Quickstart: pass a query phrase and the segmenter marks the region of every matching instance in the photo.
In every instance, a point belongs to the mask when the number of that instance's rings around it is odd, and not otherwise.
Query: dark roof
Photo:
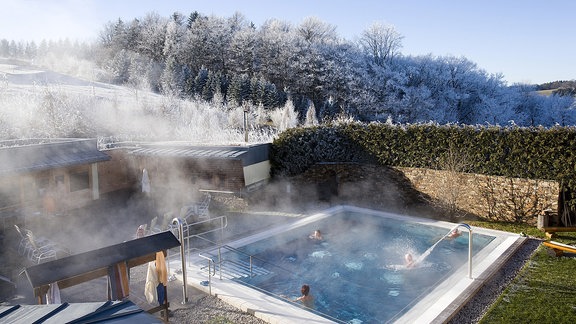
[[[245,166],[264,161],[269,159],[269,148],[270,144],[258,144],[247,146],[199,146],[177,145],[173,143],[156,143],[152,144],[144,144],[138,147],[130,149],[130,153],[139,156],[152,156],[163,157],[184,158],[202,160],[227,159],[228,160],[241,160],[243,165]]]
[[[11,174],[24,173],[85,164],[110,160],[110,157],[97,149],[97,143],[95,139],[59,139],[55,140],[48,140],[6,141],[0,142],[0,175],[7,174]]]
[[[125,301],[105,302],[81,303],[41,305],[26,305],[0,306],[0,322],[5,323],[30,323],[41,322],[45,324],[76,323],[120,323],[124,324],[129,323],[164,323],[159,319],[144,311],[132,302],[126,299]]]
[[[180,147],[148,147],[144,148],[140,148],[132,150],[131,153],[135,155],[152,156],[188,157],[193,158],[220,159],[239,159],[248,151],[238,148],[210,148]]]
[[[26,268],[25,272],[33,288],[46,285],[66,279],[79,277],[97,270],[106,269],[110,266],[124,261],[128,261],[160,251],[163,251],[180,245],[178,239],[169,231],[165,231],[160,233],[102,248],[74,255],[43,263]]]

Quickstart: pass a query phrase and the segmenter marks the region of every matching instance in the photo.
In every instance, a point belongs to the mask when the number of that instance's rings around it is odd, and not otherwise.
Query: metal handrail
[[[176,226],[177,224],[178,228],[178,236],[180,243],[180,253],[182,266],[183,288],[183,299],[182,304],[186,304],[188,300],[187,293],[187,276],[186,271],[185,252],[183,232],[183,222],[182,220],[178,218],[174,218],[172,221],[172,225]]]
[[[207,256],[205,256],[200,253],[199,256],[200,257],[205,259],[208,260],[208,279],[209,295],[211,295],[211,278],[214,274],[215,276],[215,270],[216,268],[215,261],[211,258]],[[212,263],[214,263],[214,272],[212,275],[210,274],[211,266]]]
[[[261,262],[269,265],[279,269],[292,275],[294,274],[291,271],[273,263],[266,260],[250,254],[228,245],[219,245],[218,243],[202,237],[197,237],[208,242],[219,246],[216,248],[210,248],[206,250],[213,250],[218,249],[218,263],[217,261],[219,272],[219,278],[222,279],[222,265],[227,262],[234,263],[233,261],[227,260],[222,259],[221,249],[223,249],[248,257],[249,261],[249,268],[250,276],[253,276],[253,272],[254,260],[257,260]],[[199,256],[205,257],[200,252]]]
[[[215,232],[219,230],[223,231],[228,225],[227,216],[219,216],[217,217],[213,217],[207,220],[203,220],[201,221],[188,224],[185,220],[182,220],[183,224],[182,223],[183,232],[189,233],[183,238],[184,249],[186,254],[189,254],[191,250],[190,243],[190,238],[198,238],[205,239],[199,235],[204,235],[210,233]],[[216,228],[207,230],[203,232],[190,235],[190,229],[194,226],[200,225],[206,223],[214,222],[220,220],[220,226]],[[209,241],[212,244],[216,244],[215,242]],[[172,230],[175,228],[171,228],[168,230]]]

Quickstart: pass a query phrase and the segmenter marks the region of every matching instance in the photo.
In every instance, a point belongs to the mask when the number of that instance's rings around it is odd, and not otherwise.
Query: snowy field
[[[240,145],[244,143],[244,107],[227,107],[198,100],[185,100],[128,87],[93,81],[28,65],[0,59],[0,126],[0,139],[46,137],[93,137],[106,136],[122,138],[148,140],[176,140],[197,143]],[[276,127],[259,127],[267,123],[285,125],[283,129],[296,124],[285,119],[296,119],[293,111],[286,113],[286,109],[293,110],[293,106],[265,112],[261,107],[251,107],[247,117],[250,143],[270,142],[282,128]]]

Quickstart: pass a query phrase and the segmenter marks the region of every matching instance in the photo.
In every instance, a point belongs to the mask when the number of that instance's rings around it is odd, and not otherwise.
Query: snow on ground
[[[0,139],[34,137],[62,137],[82,133],[85,125],[99,133],[127,138],[146,138],[152,140],[176,140],[200,143],[234,145],[244,143],[243,124],[243,111],[241,107],[231,109],[201,101],[187,100],[165,96],[148,91],[91,80],[45,69],[26,62],[0,58],[0,124],[4,125],[0,132]],[[251,127],[250,143],[270,142],[275,133],[268,130],[255,131],[256,127]],[[261,118],[253,115],[250,120],[254,123]]]
[[[149,92],[145,92],[125,87],[95,81],[87,80],[37,67],[20,61],[16,62],[0,58],[0,89],[3,94],[12,95],[22,95],[22,92],[39,92],[43,86],[53,88],[68,94],[86,95],[107,98],[132,97],[139,96],[143,99],[151,99],[160,100],[162,96]]]

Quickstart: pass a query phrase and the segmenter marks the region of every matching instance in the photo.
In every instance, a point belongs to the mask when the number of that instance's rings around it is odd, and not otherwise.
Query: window
[[[71,192],[76,191],[87,189],[90,187],[89,174],[87,171],[83,171],[85,172],[71,173],[70,176],[70,190]]]

